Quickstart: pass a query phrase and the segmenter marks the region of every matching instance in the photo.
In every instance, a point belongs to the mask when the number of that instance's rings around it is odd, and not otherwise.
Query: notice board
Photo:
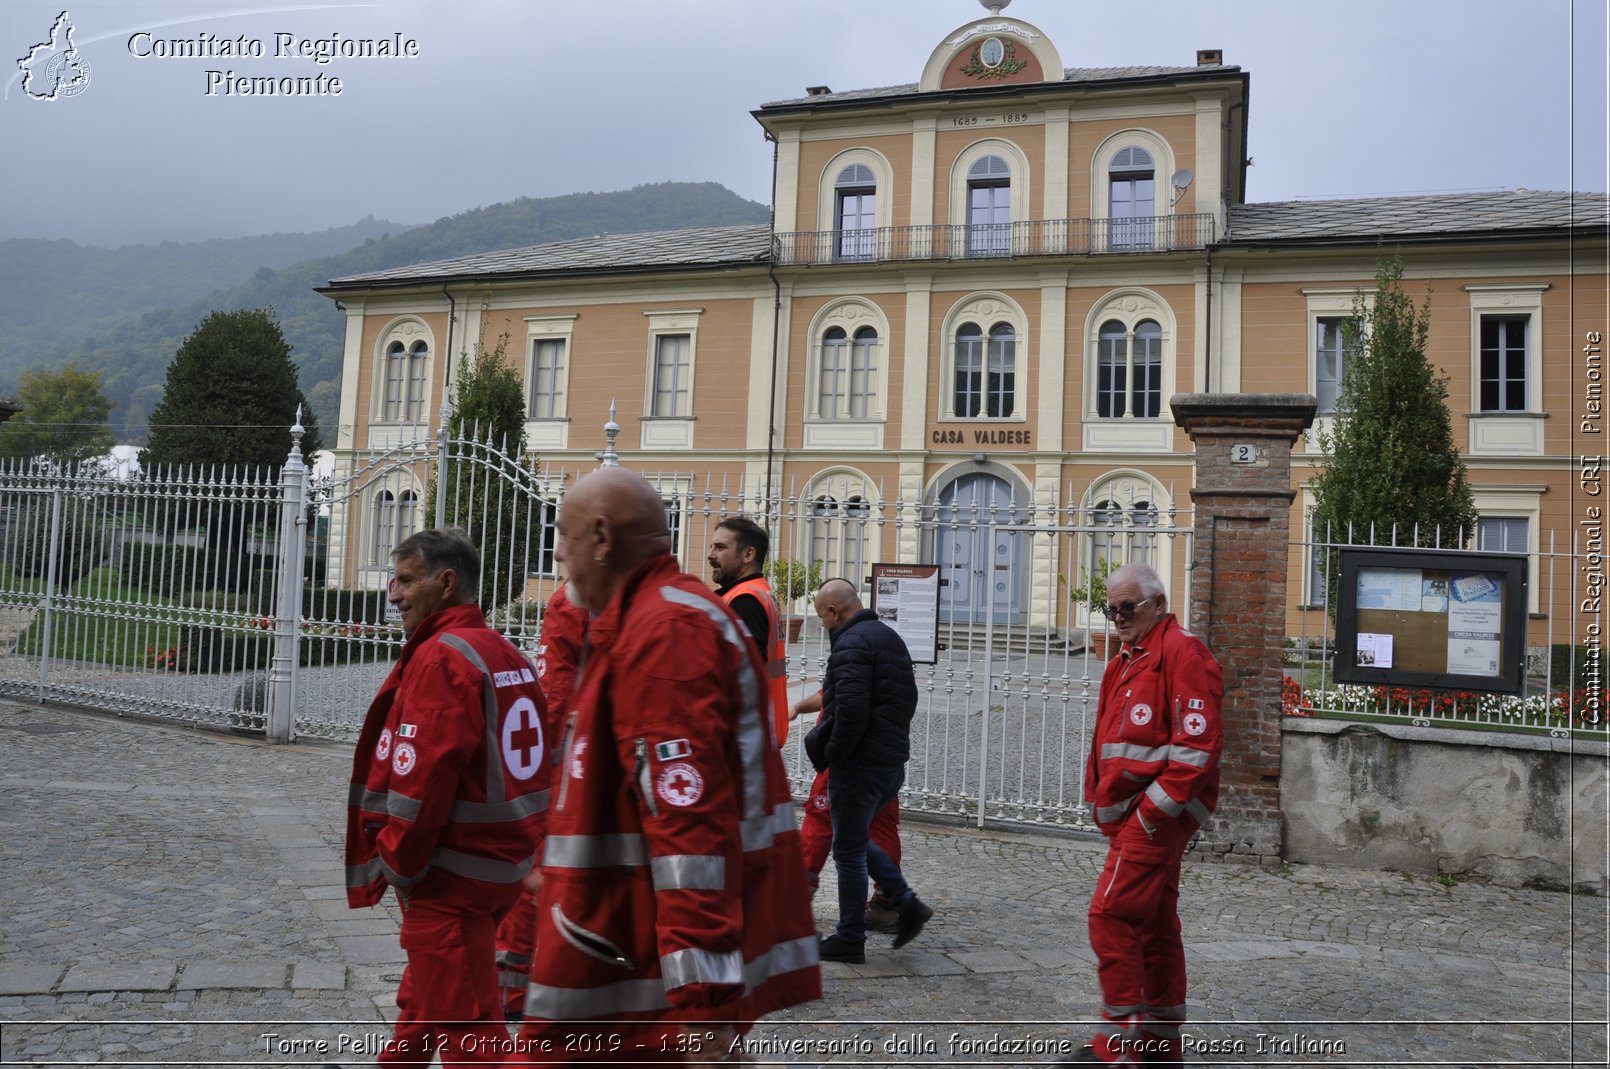
[[[1520,693],[1523,685],[1527,607],[1526,555],[1456,551],[1343,548],[1339,565],[1335,681],[1344,682]]]
[[[938,615],[941,580],[938,566],[931,564],[902,565],[877,563],[872,566],[872,607],[878,618],[896,631],[905,642],[913,663],[937,663]]]

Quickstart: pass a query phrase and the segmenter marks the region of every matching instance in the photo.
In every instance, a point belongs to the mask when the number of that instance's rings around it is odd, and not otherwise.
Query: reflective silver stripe
[[[346,867],[346,885],[350,888],[366,887],[384,874],[378,857],[372,859],[365,864]]]
[[[656,891],[681,890],[721,890],[725,888],[726,874],[726,858],[721,856],[691,855],[655,856],[650,863],[653,884]]]
[[[1177,817],[1184,808],[1184,804],[1174,800],[1155,780],[1145,791],[1146,797],[1152,801],[1157,808],[1171,818]]]
[[[1196,820],[1199,826],[1205,827],[1208,819],[1211,815],[1211,810],[1199,799],[1194,799],[1185,806],[1185,811],[1191,814]]]
[[[591,868],[640,866],[648,863],[648,850],[645,838],[639,834],[601,834],[593,835],[548,836],[542,861],[544,865],[559,868]]]
[[[406,876],[394,870],[381,859],[377,857],[376,861],[379,867],[380,871],[392,886],[406,889],[413,886],[422,880],[431,867],[429,863],[416,873],[410,876]]]
[[[1127,1017],[1139,1014],[1145,1008],[1143,1004],[1116,1006],[1108,1004],[1102,1004],[1102,1013],[1110,1018],[1116,1018]]]
[[[496,696],[495,681],[485,661],[467,641],[456,635],[447,633],[440,635],[438,641],[464,656],[482,674],[482,699],[486,741],[485,795],[488,803],[499,803],[505,801],[505,788],[501,741],[501,718]]]
[[[764,768],[765,748],[776,745],[772,735],[769,711],[769,697],[747,655],[752,642],[741,634],[729,615],[720,605],[691,592],[672,587],[661,587],[661,594],[668,602],[698,610],[708,616],[726,641],[741,652],[738,682],[742,699],[736,726],[736,738],[741,767],[742,804],[741,819],[745,821],[763,815],[765,808],[765,783]]]
[[[1164,1007],[1149,1005],[1143,1007],[1145,1013],[1155,1020],[1162,1021],[1184,1022],[1187,1018],[1187,1004],[1183,1003],[1173,1006]]]
[[[525,1007],[526,1017],[553,1020],[587,1019],[632,1012],[645,1012],[669,1007],[664,982],[657,978],[630,980],[595,988],[572,989],[533,983],[529,985]],[[796,940],[779,943],[742,966],[742,980],[746,995],[773,978],[817,965],[819,961],[819,938],[813,934]]]
[[[699,983],[741,985],[744,979],[744,965],[740,951],[735,950],[719,954],[698,948],[688,948],[660,956],[660,962],[664,985],[668,991],[690,984]]]
[[[1131,808],[1138,795],[1132,795],[1119,802],[1096,809],[1096,818],[1099,822],[1108,823],[1121,819]]]
[[[534,855],[518,863],[511,863],[439,847],[433,857],[433,864],[455,874],[487,882],[504,884],[517,882],[531,870],[535,861]]]
[[[449,820],[456,823],[486,823],[513,822],[544,811],[548,808],[549,791],[545,790],[520,796],[504,802],[476,802],[455,801],[449,810]]]
[[[1122,758],[1142,762],[1158,762],[1164,760],[1170,750],[1168,746],[1146,747],[1135,744],[1118,742],[1103,744],[1100,753],[1101,759]]]
[[[564,988],[532,983],[528,986],[525,1007],[525,1017],[550,1020],[593,1019],[627,1013],[641,1013],[670,1008],[663,982],[658,977],[626,981],[594,988]]]
[[[777,834],[795,831],[793,805],[790,801],[778,805],[769,813],[744,820],[740,826],[743,848],[747,852],[769,849],[772,845]]]
[[[409,821],[417,820],[422,801],[396,792],[379,792],[371,790],[361,784],[352,783],[349,790],[349,804],[358,806],[361,811],[376,814],[385,814]]]
[[[1167,761],[1185,764],[1200,768],[1206,768],[1210,759],[1209,752],[1182,746],[1168,746],[1167,751]]]

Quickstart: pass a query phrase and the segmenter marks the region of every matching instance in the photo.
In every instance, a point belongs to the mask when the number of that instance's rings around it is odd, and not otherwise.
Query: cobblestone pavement
[[[0,701],[0,1062],[32,1064],[219,1065],[370,1064],[366,1052],[386,1036],[401,960],[394,907],[349,912],[341,887],[341,839],[348,754],[345,744],[271,745],[252,739],[58,708]],[[1192,977],[1191,1065],[1456,1066],[1606,1065],[1606,901],[1315,865],[1276,870],[1187,862],[1181,906]],[[1096,841],[906,824],[907,873],[937,915],[916,943],[894,952],[875,936],[865,966],[827,965],[824,1000],[762,1022],[752,1035],[760,1061],[776,1064],[1051,1065],[1085,1037],[1098,993],[1082,915],[1104,852]],[[820,927],[831,927],[834,898],[830,877],[815,904]]]

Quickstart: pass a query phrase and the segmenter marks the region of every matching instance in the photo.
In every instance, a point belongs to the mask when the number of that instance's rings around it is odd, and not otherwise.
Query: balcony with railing
[[[782,266],[867,262],[957,260],[1126,254],[1200,250],[1215,239],[1215,217],[1209,213],[1146,217],[1060,219],[982,224],[947,224],[781,233],[773,238],[775,263]]]

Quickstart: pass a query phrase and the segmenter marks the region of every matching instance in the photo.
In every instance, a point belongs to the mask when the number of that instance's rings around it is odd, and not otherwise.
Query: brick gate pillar
[[[1279,860],[1284,836],[1280,800],[1281,654],[1286,633],[1287,567],[1292,502],[1291,455],[1296,438],[1312,424],[1318,402],[1311,394],[1180,394],[1170,399],[1175,421],[1192,438],[1196,453],[1190,628],[1208,644],[1223,670],[1226,689],[1223,713],[1225,736],[1220,797],[1214,817],[1202,831],[1199,847],[1206,856],[1265,863]]]

